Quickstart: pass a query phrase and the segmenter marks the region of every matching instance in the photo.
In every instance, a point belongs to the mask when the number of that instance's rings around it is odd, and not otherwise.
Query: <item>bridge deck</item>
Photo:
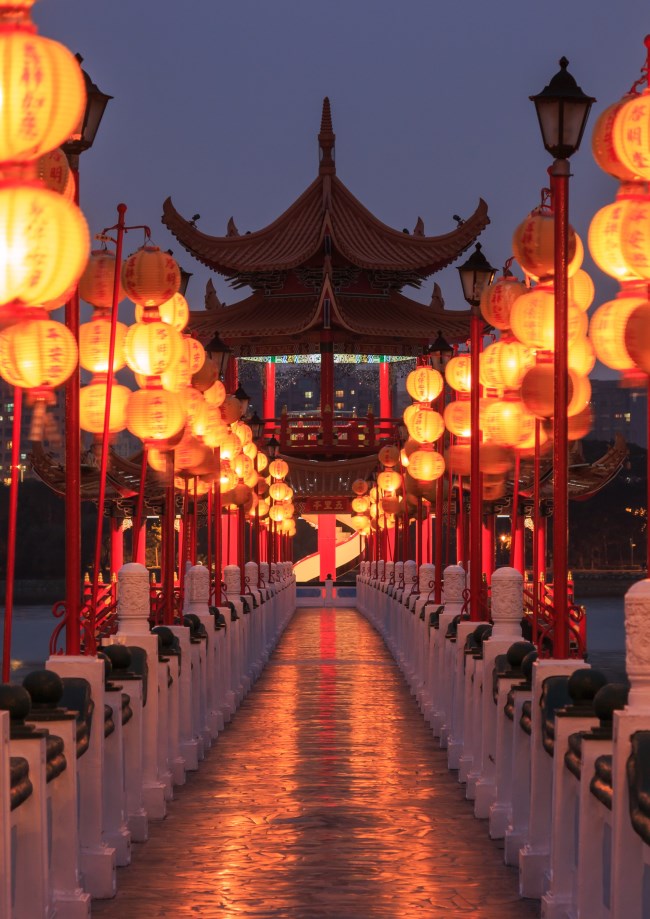
[[[119,870],[117,899],[93,903],[93,918],[150,919],[157,917],[276,917],[350,919],[410,919],[414,916],[469,916],[504,919],[539,916],[539,904],[518,899],[516,871],[503,865],[501,847],[488,839],[486,827],[476,821],[455,774],[447,771],[446,755],[436,744],[390,655],[377,634],[360,614],[350,609],[298,610],[264,673],[202,765],[178,791],[164,823],[152,826],[150,842],[135,849],[132,866]]]

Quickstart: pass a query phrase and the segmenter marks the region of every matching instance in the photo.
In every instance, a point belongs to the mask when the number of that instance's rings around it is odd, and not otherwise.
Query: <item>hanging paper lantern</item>
[[[80,426],[83,430],[96,434],[103,434],[104,428],[107,383],[103,373],[101,378],[93,380],[88,385],[81,388],[79,408],[80,414]],[[109,434],[114,434],[126,428],[126,410],[131,391],[127,387],[114,383],[111,388],[111,398],[109,416]]]
[[[242,406],[240,400],[233,395],[227,395],[221,407],[223,417],[226,422],[231,424],[239,420],[242,415]]]
[[[513,458],[511,449],[494,443],[489,442],[480,444],[479,449],[481,471],[486,474],[495,475],[503,475],[511,469],[513,464]]]
[[[249,477],[254,471],[253,461],[243,453],[241,453],[234,458],[233,465],[234,470],[238,476],[242,479]],[[257,474],[255,480],[257,480]]]
[[[577,413],[568,418],[568,440],[576,440],[587,437],[592,428],[593,422],[591,406],[587,406]]]
[[[370,500],[365,496],[359,496],[352,499],[351,506],[353,511],[357,514],[365,514],[368,510],[370,506]]]
[[[369,489],[368,483],[362,479],[357,479],[352,482],[351,488],[354,494],[359,496],[367,494]]]
[[[252,494],[251,490],[247,485],[240,483],[233,488],[233,503],[239,507],[244,505],[251,500]]]
[[[0,376],[10,384],[26,389],[49,388],[55,389],[68,379],[77,365],[77,346],[72,332],[63,324],[46,318],[30,318],[6,327],[0,334]]]
[[[204,363],[200,370],[192,377],[192,385],[202,392],[206,392],[217,381],[218,375],[217,368],[213,361],[206,356]],[[224,397],[225,399],[225,390]]]
[[[615,116],[613,128],[613,140],[616,157],[624,167],[636,176],[650,182],[650,90],[646,89],[639,95],[629,97],[621,106]]]
[[[266,496],[269,492],[269,485],[266,479],[262,475],[258,474],[257,481],[255,487],[257,494],[261,496]]]
[[[462,354],[451,358],[447,364],[445,370],[445,377],[448,384],[451,388],[458,392],[467,393],[471,392],[471,358],[469,354]]]
[[[285,502],[278,506],[282,506],[283,515],[283,519],[288,519],[292,517],[295,511],[294,505],[290,502]]]
[[[283,510],[281,505],[276,504],[271,507],[269,511],[269,515],[270,519],[277,523],[281,522],[284,518]]]
[[[226,466],[222,466],[219,479],[220,491],[222,495],[232,491],[238,482],[238,478],[235,472]]]
[[[445,459],[446,465],[453,473],[463,476],[469,476],[471,471],[471,449],[469,444],[454,444],[449,447],[445,453]]]
[[[174,471],[179,472],[185,471],[189,472],[204,459],[205,451],[205,447],[194,437],[186,431],[180,441],[174,448]]]
[[[226,390],[224,384],[219,380],[215,380],[210,387],[207,388],[204,392],[204,397],[208,403],[219,407],[222,406],[226,398]]]
[[[171,298],[165,301],[158,306],[158,311],[160,320],[170,325],[181,333],[185,328],[189,320],[189,306],[186,299],[180,292],[175,292]],[[144,306],[140,303],[136,303],[135,310],[135,318],[137,322],[142,321],[145,311]],[[203,364],[201,363],[192,373],[196,373],[200,370]],[[205,351],[201,345],[201,354],[205,355]]]
[[[572,393],[567,406],[567,416],[570,418],[581,413],[590,404],[592,390],[590,381],[588,377],[579,375],[573,371],[569,369],[569,378],[573,388]]]
[[[258,446],[253,442],[250,442],[242,445],[243,453],[249,457],[254,461],[256,457],[258,452]]]
[[[122,282],[126,295],[136,303],[144,307],[156,307],[172,298],[180,287],[180,271],[176,262],[171,255],[152,245],[145,245],[129,256],[124,262],[122,268]]]
[[[635,364],[626,347],[625,338],[627,320],[638,307],[649,303],[644,293],[629,292],[624,290],[616,298],[601,305],[592,316],[589,329],[589,336],[598,359],[609,368],[621,371],[634,370]]]
[[[407,425],[408,432],[411,437],[420,444],[425,443],[433,443],[443,434],[445,423],[440,413],[432,409],[426,405],[420,405]]]
[[[506,398],[494,402],[485,416],[484,425],[487,438],[495,444],[507,447],[517,447],[534,433],[535,419],[519,398]]]
[[[619,111],[631,100],[639,97],[630,95],[624,97],[606,108],[597,119],[592,134],[592,152],[597,165],[605,172],[622,181],[627,182],[635,179],[636,173],[625,165],[619,155],[614,139],[614,127]]]
[[[57,42],[36,34],[31,22],[15,23],[0,33],[0,59],[2,63],[2,89],[0,93],[0,159],[2,163],[33,160],[59,146],[70,137],[84,113],[86,102],[85,84],[79,63],[67,48]]]
[[[75,286],[88,260],[89,238],[87,225],[79,208],[38,183],[16,183],[0,181],[0,303],[19,301],[28,306],[58,305],[58,298]]]
[[[183,340],[180,333],[165,323],[158,321],[136,323],[128,328],[124,344],[124,353],[127,365],[136,373],[146,376],[159,376],[180,360],[183,349]]]
[[[548,208],[537,208],[528,215],[516,229],[513,235],[513,254],[527,275],[535,280],[550,278],[554,275],[554,256],[555,252],[554,235],[554,215]],[[573,228],[569,226],[569,276],[580,268],[582,260],[576,234]]]
[[[257,517],[262,518],[266,517],[269,514],[270,506],[268,502],[262,499],[261,498],[258,502],[256,510]]]
[[[436,480],[445,472],[445,462],[443,456],[439,453],[433,450],[420,449],[411,454],[409,469],[409,474],[420,483],[428,483]]]
[[[533,351],[518,341],[507,341],[502,339],[489,345],[480,355],[480,381],[486,388],[505,389],[515,389],[519,387],[526,370],[534,364],[535,359]]]
[[[269,464],[269,472],[272,477],[276,479],[281,479],[285,478],[289,471],[288,463],[281,459],[277,459]]]
[[[426,366],[421,366],[410,372],[407,377],[406,382],[406,389],[410,396],[417,402],[430,402],[436,399],[442,391],[444,384],[442,376],[436,369]]]
[[[568,279],[568,300],[570,304],[578,308],[583,312],[587,311],[593,302],[595,294],[595,287],[593,281],[587,272],[580,268],[572,277]]]
[[[383,491],[396,491],[401,485],[401,478],[400,474],[392,470],[386,470],[378,474],[377,479],[377,487]]]
[[[521,390],[521,399],[527,410],[537,417],[545,419],[551,417],[554,412],[554,367],[552,363],[537,364],[527,372],[522,381]],[[573,397],[573,384],[570,376],[567,382],[568,394],[568,401]]]
[[[499,278],[491,284],[485,287],[481,296],[480,311],[486,322],[495,328],[503,330],[510,328],[510,313],[513,302],[526,291],[526,286],[515,277],[509,274]]]
[[[385,445],[379,450],[378,457],[379,462],[384,466],[389,467],[394,467],[399,463],[400,455],[400,451],[398,447],[394,445]],[[362,480],[356,480],[363,483],[367,491],[367,484]]]
[[[70,169],[66,155],[60,148],[56,148],[39,157],[36,164],[36,170],[38,177],[45,185],[48,189],[64,196],[69,186]]]
[[[248,425],[243,422],[236,422],[231,425],[232,430],[239,438],[243,446],[252,443],[253,437],[252,430]]]
[[[284,481],[279,481],[272,484],[269,489],[270,497],[275,501],[289,500],[290,490]]]
[[[87,264],[79,280],[79,295],[85,301],[96,307],[110,309],[113,304],[113,298],[116,262],[115,253],[107,249],[100,249],[91,251]],[[120,280],[119,284],[118,303],[123,300],[125,295]]]
[[[235,458],[242,452],[241,443],[239,439],[236,435],[231,433],[226,436],[222,441],[220,445],[220,455],[222,460],[234,463]]]
[[[260,473],[264,472],[267,467],[269,462],[268,458],[264,452],[258,452],[255,457],[255,467],[257,472]]]
[[[351,524],[355,529],[359,531],[365,529],[368,524],[368,517],[361,513],[357,513],[351,517]]]
[[[212,448],[219,447],[222,442],[229,434],[229,428],[223,421],[219,408],[212,405],[206,404],[204,410],[201,414],[200,418],[195,422],[194,429],[196,436],[202,437],[205,444]]]
[[[512,333],[528,348],[553,351],[554,346],[555,311],[553,285],[539,285],[520,296],[513,305],[511,313]],[[575,306],[569,304],[567,312],[568,334],[567,341],[569,345],[577,338],[586,334],[589,321],[587,315]]]
[[[595,365],[596,357],[593,346],[589,338],[581,335],[579,338],[572,342],[567,355],[569,370],[573,371],[580,376],[588,376]]]
[[[650,243],[650,196],[644,186],[627,182],[621,186],[614,203],[607,205],[596,213],[589,228],[588,241],[592,257],[598,266],[607,274],[622,282],[638,279],[650,280],[650,255],[648,247]]]
[[[465,438],[470,437],[471,433],[470,404],[470,400],[459,400],[457,399],[446,406],[444,410],[444,423],[447,429],[454,435]]]
[[[144,441],[165,441],[176,436],[182,429],[185,423],[185,413],[181,399],[177,394],[171,393],[159,388],[151,388],[136,391],[131,393],[127,408],[127,428],[134,435]]]
[[[400,512],[401,506],[400,498],[395,495],[388,495],[383,497],[381,501],[382,509],[386,515],[390,514],[395,515]]]
[[[79,362],[83,368],[94,373],[107,373],[111,330],[111,321],[109,317],[98,311],[89,322],[81,324],[79,331]],[[113,372],[116,372],[125,366],[124,349],[124,343],[127,332],[127,326],[117,321],[116,326]]]
[[[626,349],[635,364],[645,372],[650,374],[650,329],[648,325],[650,321],[650,303],[644,303],[636,307],[627,318],[624,341]]]

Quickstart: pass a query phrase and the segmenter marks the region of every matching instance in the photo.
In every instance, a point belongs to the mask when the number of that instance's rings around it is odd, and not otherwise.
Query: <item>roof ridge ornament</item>
[[[227,226],[227,237],[236,237],[240,236],[240,234],[233,217],[231,216],[228,221]]]
[[[325,97],[323,101],[320,131],[318,136],[319,148],[319,175],[334,175],[336,171],[335,166],[335,136],[333,129],[330,102],[329,97]]]

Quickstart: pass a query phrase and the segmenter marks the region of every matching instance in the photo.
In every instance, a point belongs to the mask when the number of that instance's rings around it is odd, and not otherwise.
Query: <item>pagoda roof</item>
[[[413,235],[391,228],[373,215],[350,191],[335,174],[333,155],[334,142],[329,101],[325,98],[320,133],[321,162],[318,176],[287,210],[265,228],[240,235],[231,218],[226,236],[211,236],[198,229],[193,222],[182,217],[168,197],[163,205],[162,221],[187,251],[202,263],[229,278],[292,270],[307,262],[317,254],[323,254],[323,237],[329,236],[333,247],[354,265],[368,270],[400,272],[424,278],[452,263],[471,245],[489,222],[486,204],[481,198],[474,213],[448,233],[436,236],[425,236],[420,219]]]

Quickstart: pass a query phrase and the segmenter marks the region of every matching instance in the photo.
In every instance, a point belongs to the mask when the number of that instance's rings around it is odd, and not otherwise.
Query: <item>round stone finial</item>
[[[267,584],[269,579],[269,564],[266,562],[261,562],[259,568],[260,572],[260,576],[264,584]]]
[[[395,563],[387,560],[385,567],[385,577],[387,581],[394,581],[395,577]]]
[[[593,700],[598,691],[608,683],[606,675],[597,669],[587,668],[579,668],[570,675],[567,688],[570,695],[574,703],[589,702]]]
[[[377,564],[376,560],[371,562],[370,576],[373,580],[377,578]]]
[[[506,653],[508,664],[511,670],[519,671],[525,657],[532,652],[536,652],[535,646],[532,642],[522,641],[517,641],[511,645]]]
[[[31,698],[29,692],[22,686],[5,683],[0,685],[0,710],[9,711],[11,723],[22,723],[30,712],[31,706]]]
[[[43,669],[31,672],[23,680],[23,686],[30,695],[31,703],[34,708],[47,709],[56,709],[64,691],[64,685],[60,676],[53,671]]]
[[[138,563],[126,563],[119,571],[117,577],[118,583],[117,598],[117,615],[118,623],[124,623],[126,627],[136,625],[149,633],[150,597],[149,572],[146,567]]]
[[[404,562],[404,580],[407,587],[411,586],[417,581],[417,563],[413,560],[408,560]]]
[[[463,603],[463,592],[466,586],[466,574],[464,568],[459,565],[450,565],[445,568],[443,573],[444,591],[444,599],[446,603],[450,602]]]
[[[377,576],[379,580],[385,580],[385,561],[381,558],[377,563]]]
[[[629,708],[639,710],[650,710],[650,630],[647,625],[650,620],[650,579],[645,579],[634,583],[625,596],[626,670],[630,681]]]
[[[426,563],[421,565],[418,573],[419,583],[419,590],[421,594],[428,594],[434,589],[435,583],[435,565]]]
[[[624,709],[628,701],[629,689],[627,685],[620,683],[608,683],[598,690],[593,700],[594,713],[602,723],[613,722],[613,712]]]
[[[241,581],[240,568],[236,565],[227,565],[224,569],[224,582],[226,586],[226,590],[228,594],[240,594]]]
[[[208,605],[210,593],[210,574],[207,568],[202,565],[195,565],[190,567],[186,575],[185,586],[185,593],[186,601],[192,604],[203,604]]]
[[[128,672],[131,666],[132,656],[128,647],[124,645],[116,644],[103,647],[103,651],[106,656],[111,662],[114,674]]]
[[[538,658],[538,653],[535,649],[524,657],[521,664],[521,670],[524,680],[530,682],[532,678],[533,664]]]
[[[521,636],[521,622],[523,615],[523,575],[517,570],[510,567],[502,567],[494,571],[492,578],[492,595],[491,614],[494,625],[494,636],[499,638]]]

